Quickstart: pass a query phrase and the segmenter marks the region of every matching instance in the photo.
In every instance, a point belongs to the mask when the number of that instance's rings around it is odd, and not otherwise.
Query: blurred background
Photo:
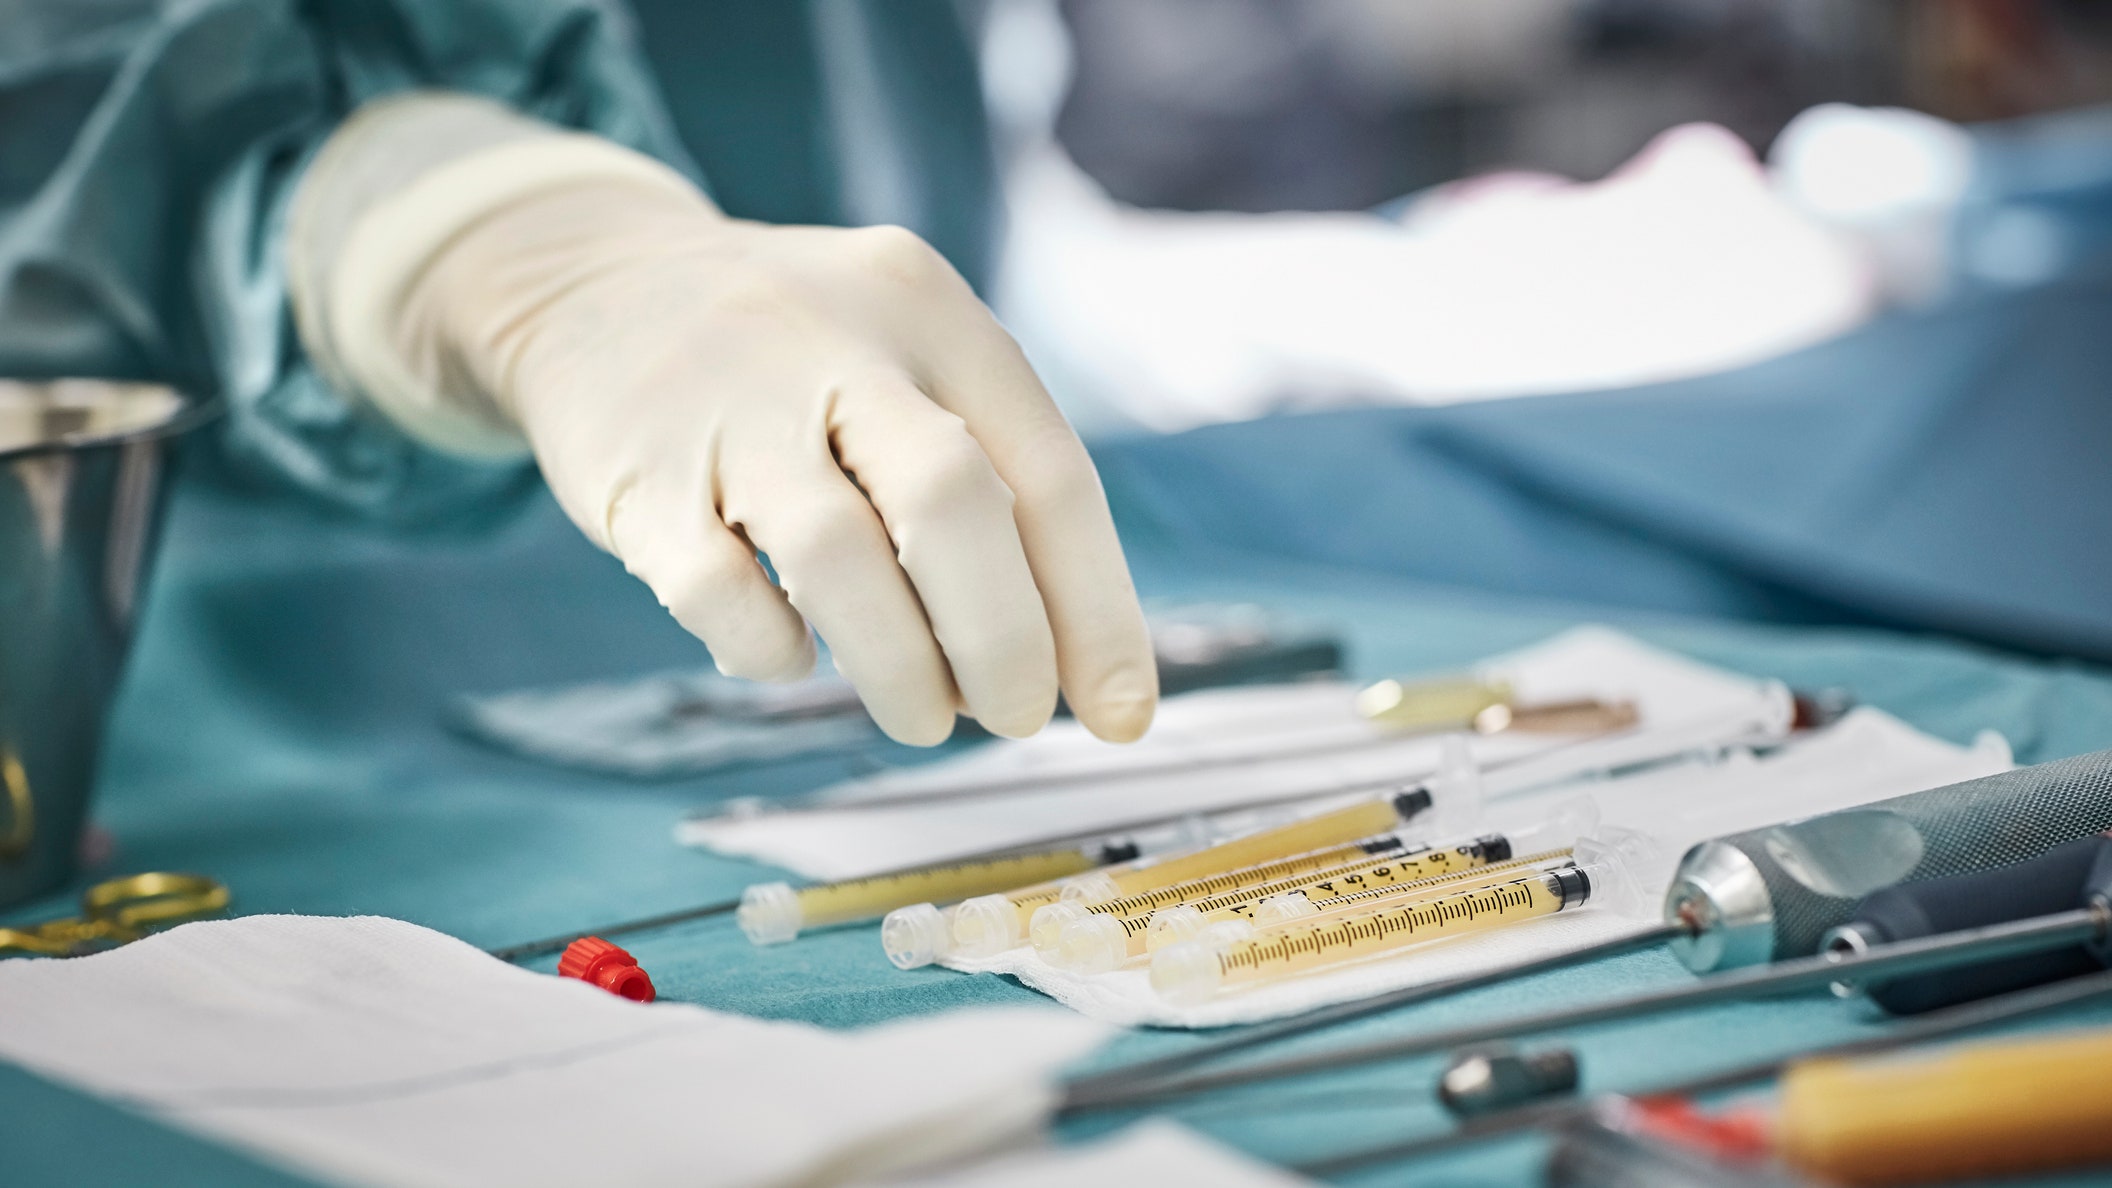
[[[1076,56],[1073,83],[1056,124],[1057,137],[1079,166],[1123,203],[1193,210],[1358,209],[1468,174],[1518,167],[1592,179],[1614,169],[1667,127],[1701,120],[1723,125],[1762,154],[1793,116],[1822,103],[1909,107],[1959,122],[1991,121],[2112,98],[2112,7],[2084,0],[1480,0],[1065,0],[1059,8]]]
[[[1903,626],[2064,656],[2112,657],[2112,483],[2101,461],[2112,445],[2112,6],[2062,0],[981,0],[962,7],[978,63],[1004,214],[986,293],[1094,449],[1127,534],[1576,603],[1744,619]]]
[[[2072,271],[2112,225],[2112,116],[2112,18],[2102,6],[2058,0],[1909,0],[1848,4],[1809,0],[987,0],[969,5],[1008,215],[993,300],[1088,436],[1180,429],[1290,410],[1358,404],[1425,404],[1618,388],[1694,377],[1756,363],[1841,335],[1891,308],[1924,307],[1978,287],[2040,284]]]

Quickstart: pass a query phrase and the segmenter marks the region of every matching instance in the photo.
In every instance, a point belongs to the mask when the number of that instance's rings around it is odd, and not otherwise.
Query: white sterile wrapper
[[[1030,781],[1019,790],[896,807],[691,818],[678,828],[685,843],[774,863],[816,880],[845,878],[1086,831],[1119,831],[1146,817],[1218,811],[1274,795],[1331,789],[1374,791],[1422,780],[1438,771],[1448,735],[1389,735],[1356,714],[1352,684],[1319,682],[1213,690],[1167,699],[1150,735],[1123,747],[1095,740],[1074,722],[1059,722],[1031,739],[995,742],[957,759],[838,784],[823,795],[854,801]],[[1582,627],[1476,666],[1477,676],[1510,681],[1521,704],[1592,698],[1635,701],[1642,719],[1638,729],[1578,743],[1574,736],[1524,734],[1460,735],[1500,804],[1507,780],[1599,769],[1707,745],[1780,738],[1789,728],[1790,700],[1781,686],[1702,665],[1602,627]]]
[[[1133,967],[1093,976],[1056,969],[1025,946],[986,960],[949,959],[945,964],[963,971],[1008,973],[1094,1019],[1120,1024],[1198,1028],[1257,1022],[1418,985],[1476,974],[1614,939],[1655,923],[1655,905],[1685,849],[1706,838],[1991,774],[2011,767],[2009,748],[1999,735],[1985,734],[1973,747],[1958,747],[1919,732],[1879,710],[1858,709],[1829,729],[1787,744],[1763,758],[1741,751],[1720,762],[1680,764],[1493,803],[1483,833],[1519,829],[1549,820],[1566,800],[1587,792],[1599,808],[1602,832],[1614,828],[1638,831],[1655,843],[1651,868],[1633,872],[1643,900],[1629,916],[1602,902],[1515,925],[1439,941],[1343,968],[1228,992],[1198,1006],[1168,1004],[1149,986],[1146,969]]]
[[[509,752],[556,765],[646,779],[674,777],[738,765],[840,753],[871,745],[879,736],[846,681],[823,676],[792,686],[764,685],[705,671],[664,672],[627,680],[526,689],[457,698],[448,715],[449,725],[466,735]]]
[[[971,1010],[849,1033],[669,1004],[642,1006],[578,981],[527,972],[438,933],[392,919],[259,916],[188,925],[108,953],[73,960],[0,962],[0,1057],[331,1183],[407,1185],[810,1185],[952,1162],[1034,1132],[1054,1103],[1053,1073],[1104,1039],[1104,1029],[1058,1010]]]

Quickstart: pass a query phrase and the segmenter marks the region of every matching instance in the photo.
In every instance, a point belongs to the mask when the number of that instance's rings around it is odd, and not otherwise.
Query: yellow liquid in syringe
[[[1251,938],[1220,947],[1188,942],[1161,949],[1152,960],[1150,979],[1155,990],[1173,1003],[1203,1002],[1222,989],[1261,984],[1392,952],[1436,939],[1478,932],[1554,914],[1584,902],[1590,895],[1591,872],[1584,868],[1562,868],[1509,882],[1416,901],[1401,906],[1326,916],[1270,928]]]
[[[1403,824],[1429,802],[1425,799],[1418,803],[1403,795],[1381,797],[1242,836],[1187,854],[1152,862],[1135,862],[1107,868],[1072,884],[1073,889],[1096,888],[1084,898],[1089,902],[1119,898],[1253,867],[1289,857],[1315,858],[1322,851],[1341,852],[1334,862],[1346,861],[1362,839],[1373,838]]]
[[[1033,886],[1048,893],[1036,903],[1053,902],[1060,893],[1059,879],[1093,869],[1101,861],[1085,848],[1069,847],[958,862],[795,888],[785,883],[756,884],[745,889],[736,919],[753,943],[768,944],[791,940],[802,930],[876,918],[895,908],[922,901],[962,899],[1008,888]]]
[[[1361,851],[1355,843],[1398,827],[1429,803],[1411,793],[1379,797],[1183,854],[1158,860],[1142,859],[1092,871],[1088,880],[1101,886],[1103,898],[1112,899],[1296,856],[1305,857],[1320,851],[1335,851],[1325,862],[1339,864],[1347,854]],[[955,951],[966,956],[992,956],[1026,940],[1034,912],[1052,900],[1040,897],[1043,888],[1031,888],[1032,896],[993,894],[967,900],[958,906],[951,922]]]
[[[1359,861],[1304,870],[1289,877],[1263,882],[1212,880],[1214,884],[1232,883],[1232,888],[1221,894],[1207,894],[1214,888],[1199,881],[1088,908],[1065,902],[1036,911],[1030,933],[1038,953],[1057,966],[1084,973],[1103,972],[1145,952],[1192,937],[1209,919],[1250,919],[1262,900],[1299,893],[1322,898],[1352,888],[1374,888],[1398,892],[1410,887],[1436,886],[1489,868],[1494,857],[1509,865],[1510,845],[1500,836],[1491,836],[1461,846],[1386,855],[1363,855]]]
[[[1066,927],[1087,917],[1105,916],[1130,932],[1141,933],[1154,911],[1206,898],[1240,894],[1262,897],[1334,878],[1363,882],[1366,875],[1392,882],[1431,878],[1485,863],[1491,854],[1509,852],[1500,838],[1490,838],[1456,848],[1408,850],[1398,833],[1176,883],[1092,904],[1070,897],[1036,910],[1029,918],[1028,939],[1045,957],[1054,952]]]
[[[1191,938],[1205,925],[1223,921],[1246,920],[1265,927],[1296,919],[1368,905],[1379,907],[1518,879],[1531,870],[1571,856],[1571,849],[1562,847],[1423,878],[1404,877],[1384,866],[1353,873],[1353,878],[1319,878],[1308,884],[1266,888],[1191,902],[1155,912],[1143,921],[1123,921],[1127,932],[1144,934],[1144,951],[1154,951]]]
[[[1426,898],[1417,887],[1370,886],[1323,897],[1308,896],[1309,906],[1300,916],[1333,914],[1356,909],[1369,910],[1391,906],[1404,896]],[[1430,882],[1446,886],[1481,886],[1518,880],[1526,869],[1548,866],[1574,854],[1569,846],[1530,854],[1513,860]],[[1264,924],[1270,923],[1263,912],[1257,919]]]
[[[1160,908],[1206,900],[1240,902],[1298,889],[1323,888],[1327,894],[1345,893],[1372,881],[1394,883],[1439,877],[1509,858],[1509,847],[1500,837],[1489,837],[1459,846],[1436,849],[1375,851],[1364,845],[1336,847],[1276,863],[1251,867],[1210,878],[1196,879],[1089,906],[1088,911],[1126,919],[1147,917]]]

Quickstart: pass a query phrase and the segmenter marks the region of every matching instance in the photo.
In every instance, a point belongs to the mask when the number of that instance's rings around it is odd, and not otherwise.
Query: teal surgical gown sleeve
[[[625,11],[595,0],[13,0],[0,14],[0,375],[90,375],[160,380],[227,407],[219,452],[237,473],[291,481],[342,506],[404,522],[431,520],[528,480],[526,468],[449,459],[409,439],[381,415],[341,398],[302,359],[287,307],[281,234],[286,207],[306,161],[347,114],[371,98],[413,88],[441,88],[486,95],[554,124],[588,130],[696,173],[629,38]]]

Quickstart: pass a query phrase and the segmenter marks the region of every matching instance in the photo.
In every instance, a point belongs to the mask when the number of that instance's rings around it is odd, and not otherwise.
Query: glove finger
[[[730,486],[723,512],[767,555],[789,600],[828,644],[837,668],[857,690],[876,723],[892,738],[911,745],[936,745],[952,732],[958,699],[944,659],[909,580],[898,564],[881,520],[868,501],[818,442],[814,462],[787,474],[783,454],[773,454],[774,473],[766,479]]]
[[[1113,741],[1132,741],[1148,729],[1157,701],[1157,671],[1145,622],[1097,472],[1085,450],[1011,338],[984,312],[988,333],[958,335],[932,357],[946,360],[926,384],[936,402],[961,418],[1015,498],[1014,521],[1052,626],[1062,690],[1074,713],[1096,736]]]
[[[1055,646],[1047,613],[1014,522],[1013,496],[960,418],[936,406],[907,376],[889,376],[844,388],[832,409],[831,438],[839,462],[865,492],[886,527],[902,570],[908,574],[968,712],[994,733],[1018,738],[1041,730],[1054,712],[1057,689]]]
[[[805,622],[759,564],[752,547],[719,519],[701,492],[691,497],[657,498],[635,488],[620,499],[609,515],[611,546],[628,571],[643,581],[680,625],[705,643],[718,669],[727,675],[762,681],[793,681],[811,673],[816,649]]]

